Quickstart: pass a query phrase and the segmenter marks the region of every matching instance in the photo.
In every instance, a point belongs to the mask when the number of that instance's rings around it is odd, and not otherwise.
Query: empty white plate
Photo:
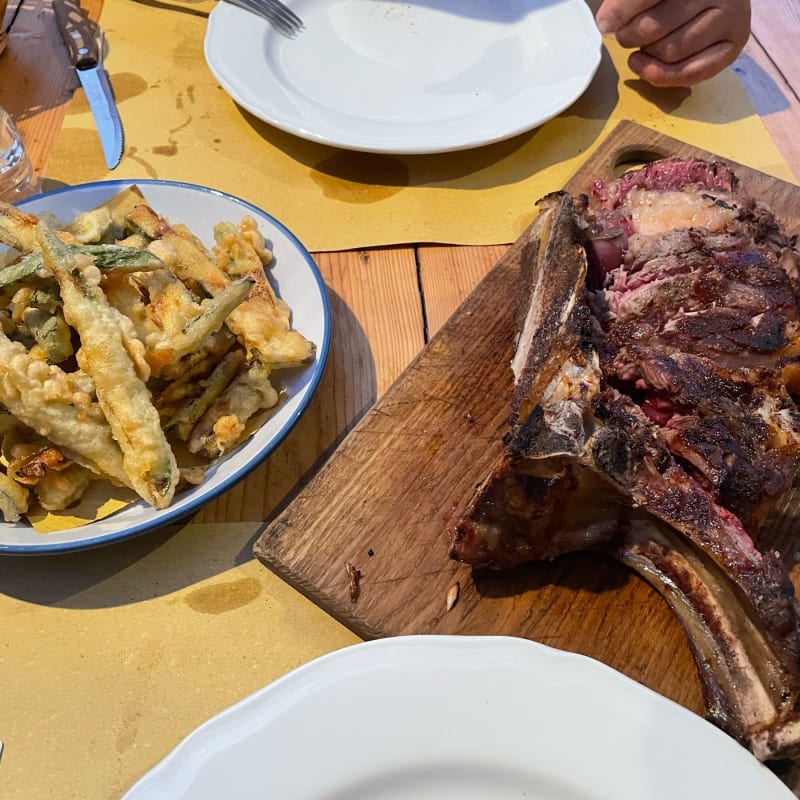
[[[210,69],[229,95],[252,114],[284,131],[325,144],[371,152],[417,154],[465,149],[501,140],[536,127],[564,110],[584,92],[600,64],[601,38],[585,0],[416,0],[407,4],[377,0],[285,0],[304,19],[305,29],[294,38],[287,38],[262,19],[229,4],[219,2],[210,15],[204,52]]]
[[[688,710],[656,694],[597,661],[515,637],[408,636],[374,641],[345,648],[306,664],[203,724],[128,792],[122,800],[522,800],[757,800],[789,800],[793,794],[765,767],[727,735]]]

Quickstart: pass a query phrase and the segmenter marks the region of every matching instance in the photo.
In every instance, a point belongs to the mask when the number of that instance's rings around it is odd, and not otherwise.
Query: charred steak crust
[[[800,464],[800,413],[794,397],[800,387],[800,253],[767,207],[742,191],[735,175],[724,163],[665,158],[608,183],[594,181],[587,195],[573,198],[562,192],[545,197],[523,262],[511,417],[501,459],[477,490],[451,534],[451,556],[474,566],[501,569],[579,549],[602,548],[635,569],[663,594],[684,624],[696,659],[710,717],[764,760],[800,753],[800,637],[794,591],[777,552],[761,553],[753,542],[773,506],[791,488]]]

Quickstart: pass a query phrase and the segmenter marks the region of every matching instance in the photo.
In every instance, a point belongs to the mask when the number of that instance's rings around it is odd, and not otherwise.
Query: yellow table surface
[[[588,91],[560,116],[534,131],[491,146],[454,153],[413,157],[355,154],[309,142],[277,130],[238,107],[218,85],[203,58],[203,42],[210,3],[117,1],[105,3],[101,21],[111,46],[105,61],[117,96],[127,144],[123,161],[112,173],[107,172],[99,146],[86,146],[96,138],[93,120],[81,91],[72,103],[47,174],[53,180],[71,183],[108,178],[157,178],[190,181],[237,194],[277,216],[312,252],[411,242],[443,242],[455,244],[489,244],[513,242],[532,219],[534,201],[563,183],[620,119],[627,118],[710,151],[787,179],[792,176],[732,69],[693,90],[654,91],[638,81],[626,66],[626,53],[608,36],[600,68]]]
[[[356,637],[254,560],[249,552],[260,525],[244,524],[200,525],[160,532],[103,549],[41,558],[7,558],[0,560],[0,616],[3,634],[0,652],[0,739],[6,744],[0,764],[0,797],[4,800],[109,800],[116,798],[203,720],[316,656],[356,642]]]

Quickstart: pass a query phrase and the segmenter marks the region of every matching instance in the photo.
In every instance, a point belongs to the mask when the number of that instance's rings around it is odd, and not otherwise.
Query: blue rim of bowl
[[[192,514],[242,480],[268,457],[286,437],[302,416],[315,393],[326,364],[330,343],[330,307],[326,285],[318,268],[309,252],[292,231],[272,215],[254,204],[223,191],[192,183],[157,179],[117,179],[92,182],[54,189],[18,201],[15,205],[22,209],[32,202],[82,189],[124,188],[135,184],[144,187],[151,185],[168,186],[217,196],[231,201],[270,221],[291,241],[310,269],[319,290],[323,308],[323,337],[321,343],[317,343],[316,358],[312,367],[314,371],[302,402],[276,433],[243,467],[221,480],[220,484],[212,490],[199,494],[183,505],[168,507],[152,518],[120,530],[81,540],[38,545],[22,544],[0,544],[0,555],[49,555],[99,547],[153,531]]]

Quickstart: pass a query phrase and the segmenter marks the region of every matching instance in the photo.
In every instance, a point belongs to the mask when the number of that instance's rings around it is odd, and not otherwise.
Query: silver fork
[[[224,1],[265,18],[278,30],[285,35],[291,38],[297,35],[304,27],[303,20],[280,0],[224,0]]]

